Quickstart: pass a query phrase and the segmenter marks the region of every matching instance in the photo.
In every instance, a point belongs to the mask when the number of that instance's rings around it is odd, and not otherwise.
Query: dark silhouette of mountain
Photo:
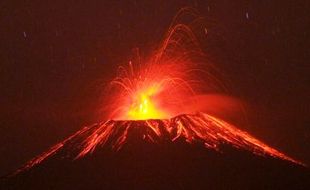
[[[75,134],[32,160],[13,174],[2,179],[0,189],[130,189],[308,189],[310,184],[310,174],[309,169],[299,162],[270,147],[241,130],[219,119],[203,113],[198,113],[194,115],[181,115],[168,120],[115,121],[113,120],[83,128]]]

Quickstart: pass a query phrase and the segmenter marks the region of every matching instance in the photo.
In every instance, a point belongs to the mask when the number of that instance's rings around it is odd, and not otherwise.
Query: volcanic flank
[[[137,120],[133,121],[111,120],[83,128],[68,138],[54,146],[49,150],[30,161],[11,176],[5,180],[3,184],[5,188],[20,189],[43,189],[100,188],[105,187],[111,189],[125,188],[129,187],[137,189],[152,188],[170,189],[212,187],[216,189],[227,189],[228,182],[231,189],[270,188],[276,185],[276,189],[282,187],[290,187],[294,188],[300,185],[304,186],[308,176],[306,168],[301,167],[301,163],[268,146],[250,135],[223,121],[207,114],[198,113],[194,114],[180,115],[170,119]],[[285,179],[286,182],[272,181],[275,176],[280,179]],[[282,172],[288,172],[296,174],[291,178]],[[227,182],[222,184],[220,179]]]
[[[162,120],[156,119],[151,120],[119,121],[110,120],[106,122],[93,125],[82,129],[62,142],[55,145],[51,149],[30,161],[22,168],[16,172],[20,172],[29,169],[51,157],[58,156],[60,153],[68,159],[77,159],[92,153],[102,146],[107,146],[112,148],[118,150],[125,144],[131,141],[131,138],[139,138],[145,141],[155,143],[171,142],[182,139],[189,143],[198,143],[203,144],[206,148],[221,152],[221,146],[224,144],[240,149],[246,150],[258,155],[265,155],[293,162],[302,165],[302,163],[291,158],[259,141],[250,135],[223,121],[212,116],[202,113],[198,113],[194,115],[180,115],[171,119]]]

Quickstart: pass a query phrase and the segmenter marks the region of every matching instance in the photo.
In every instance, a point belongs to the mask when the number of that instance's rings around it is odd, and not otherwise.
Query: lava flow
[[[261,142],[249,134],[222,120],[210,115],[203,113],[197,113],[195,114],[186,114],[177,116],[170,119],[161,119],[139,120],[135,121],[129,120],[113,120],[85,127],[62,142],[58,143],[49,150],[30,161],[23,167],[16,172],[18,173],[27,170],[49,158],[60,154],[65,157],[71,159],[78,159],[90,154],[103,147],[110,147],[115,150],[121,149],[131,138],[140,139],[152,143],[174,142],[180,140],[184,140],[189,143],[194,144],[203,144],[207,149],[222,152],[221,147],[226,144],[236,148],[249,151],[257,155],[264,156],[269,156],[289,161],[297,164],[304,165],[302,163]]]
[[[182,109],[189,106],[187,101],[196,94],[221,91],[222,86],[215,74],[217,70],[207,61],[206,56],[199,47],[198,41],[194,32],[198,22],[197,19],[184,19],[188,22],[182,20],[185,14],[190,18],[196,18],[197,14],[193,10],[183,9],[175,18],[164,40],[158,49],[149,59],[141,60],[136,65],[129,61],[129,67],[120,67],[118,76],[111,82],[109,94],[111,98],[109,106],[111,119],[105,122],[85,127],[67,139],[54,146],[49,150],[30,161],[22,168],[18,172],[26,170],[61,152],[66,154],[66,158],[79,159],[94,152],[104,145],[118,151],[132,138],[136,138],[153,143],[158,143],[166,141],[173,143],[178,140],[183,140],[189,143],[201,143],[208,149],[221,152],[224,144],[240,149],[249,151],[257,155],[264,155],[289,161],[298,164],[303,164],[258,140],[252,136],[219,118],[208,113],[204,113],[200,110],[190,109]],[[133,132],[138,135],[132,136]]]

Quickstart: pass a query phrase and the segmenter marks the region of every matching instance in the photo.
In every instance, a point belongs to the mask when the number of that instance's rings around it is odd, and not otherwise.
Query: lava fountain
[[[195,33],[197,26],[201,26],[201,20],[196,12],[190,9],[183,9],[175,17],[163,41],[155,52],[149,58],[142,61],[130,61],[128,65],[119,67],[117,77],[112,80],[109,86],[110,103],[108,107],[111,119],[105,122],[87,126],[68,138],[54,146],[49,150],[30,161],[16,173],[26,170],[65,150],[68,158],[79,159],[92,153],[102,146],[108,146],[115,150],[121,149],[128,141],[132,132],[137,130],[139,135],[134,137],[153,143],[165,141],[173,142],[177,140],[184,140],[189,143],[201,143],[208,149],[221,152],[221,146],[225,144],[240,149],[246,150],[258,155],[272,157],[303,165],[304,164],[284,154],[225,121],[211,114],[204,113],[191,107],[188,100],[198,94],[214,92],[225,92],[224,84],[217,77],[218,70],[209,61],[201,49]]]

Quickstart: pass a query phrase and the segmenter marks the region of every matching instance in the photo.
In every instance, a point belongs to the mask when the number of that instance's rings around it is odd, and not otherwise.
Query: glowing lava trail
[[[208,61],[200,48],[194,32],[199,20],[195,12],[184,8],[175,18],[163,42],[156,52],[148,59],[142,61],[146,64],[134,64],[130,62],[128,68],[120,67],[118,76],[111,82],[110,91],[111,103],[109,107],[111,115],[108,121],[83,128],[78,132],[27,163],[24,167],[17,171],[17,173],[30,168],[55,155],[60,152],[65,153],[65,158],[78,159],[92,153],[104,145],[117,150],[123,147],[130,138],[138,138],[151,143],[156,142],[184,140],[189,143],[201,143],[208,149],[220,151],[224,144],[229,145],[238,149],[246,150],[258,155],[264,155],[282,159],[298,164],[302,163],[272,148],[245,132],[238,129],[234,126],[210,114],[203,113],[199,110],[182,110],[186,106],[186,101],[196,94],[215,92],[223,89],[221,83],[216,76],[216,69]],[[184,15],[190,18],[191,22],[182,22]],[[134,130],[137,135],[132,136]]]

